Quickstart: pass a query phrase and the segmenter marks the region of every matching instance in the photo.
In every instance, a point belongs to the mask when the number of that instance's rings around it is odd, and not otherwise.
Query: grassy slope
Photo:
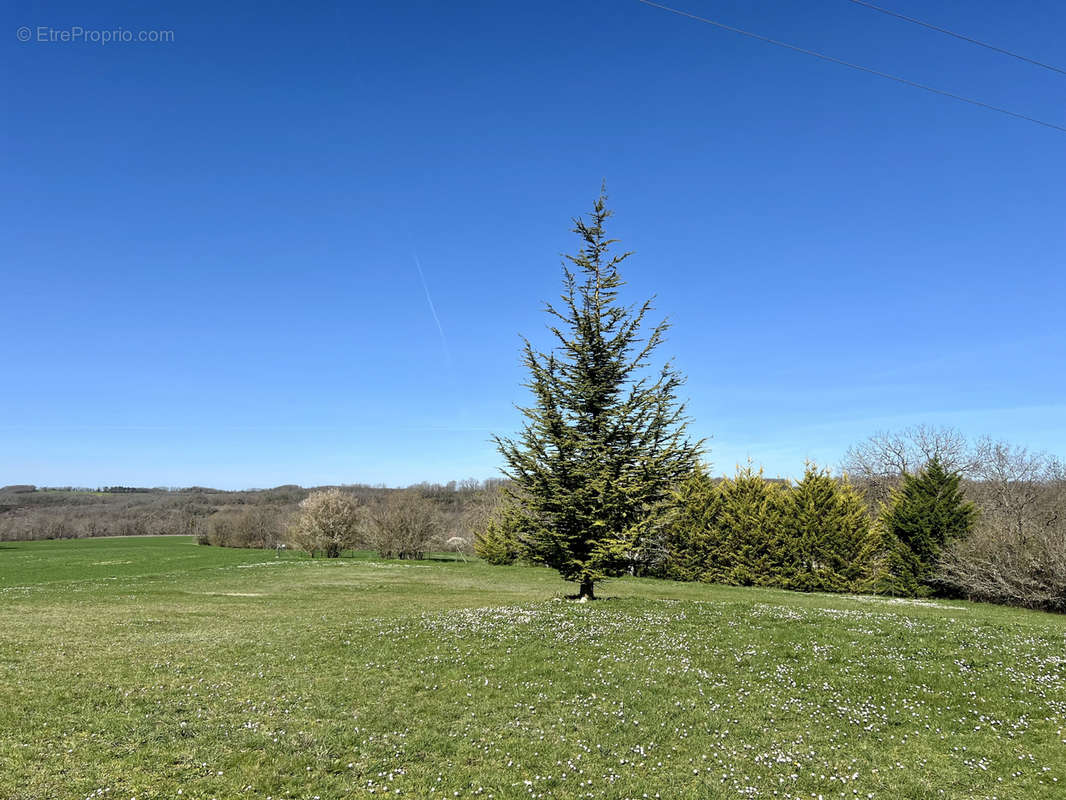
[[[571,589],[547,570],[489,567],[479,564],[307,560],[264,553],[198,547],[186,538],[0,544],[0,797],[274,798],[409,797],[700,797],[1056,798],[1066,792],[1066,618],[962,603],[927,605],[625,579],[604,586],[605,601],[583,606],[558,599]]]

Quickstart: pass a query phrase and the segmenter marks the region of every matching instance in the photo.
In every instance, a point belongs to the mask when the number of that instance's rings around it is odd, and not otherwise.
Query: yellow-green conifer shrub
[[[781,489],[766,480],[761,469],[755,471],[750,463],[743,468],[739,467],[734,477],[723,480],[715,487],[719,505],[715,528],[717,533],[712,546],[707,568],[701,579],[738,585],[780,585],[782,568],[781,527]]]
[[[510,565],[518,561],[522,554],[522,546],[520,536],[522,520],[521,512],[513,500],[504,498],[487,519],[483,527],[475,532],[474,543],[475,555],[493,565]]]
[[[806,591],[843,592],[856,590],[864,576],[862,553],[871,532],[871,521],[864,500],[846,479],[839,480],[808,462],[803,479],[782,495],[782,575],[784,588]]]
[[[717,524],[720,507],[720,495],[702,465],[683,481],[676,491],[675,511],[664,529],[661,539],[660,557],[654,567],[654,572],[662,577],[682,581],[693,581],[705,579],[711,564],[720,557],[721,545]]]

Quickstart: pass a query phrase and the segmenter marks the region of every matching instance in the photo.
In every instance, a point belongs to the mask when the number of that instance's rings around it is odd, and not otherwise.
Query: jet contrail
[[[443,350],[450,369],[452,364],[452,360],[444,331],[429,290],[417,252],[413,249],[412,254],[416,266],[429,308],[438,330],[440,337]]]

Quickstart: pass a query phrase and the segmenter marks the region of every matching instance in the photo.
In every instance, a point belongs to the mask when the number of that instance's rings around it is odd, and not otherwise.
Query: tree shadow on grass
[[[580,594],[568,594],[562,596],[562,599],[575,602],[584,602],[600,604],[598,603],[620,599],[613,596],[596,596],[590,600],[582,600]]]

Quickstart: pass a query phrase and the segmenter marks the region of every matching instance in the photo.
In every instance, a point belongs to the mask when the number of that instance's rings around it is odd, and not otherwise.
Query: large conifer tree
[[[527,421],[517,439],[494,438],[506,463],[505,473],[519,486],[512,498],[523,514],[522,543],[526,556],[557,569],[565,580],[578,582],[580,599],[593,599],[595,583],[633,568],[643,541],[665,519],[677,484],[694,470],[702,443],[687,439],[684,407],[675,396],[684,379],[668,364],[653,372],[651,358],[668,328],[664,321],[644,336],[640,329],[652,307],[650,300],[636,307],[619,303],[619,265],[630,253],[613,254],[604,226],[610,215],[602,189],[588,220],[573,220],[582,245],[578,254],[566,257],[561,305],[545,305],[556,344],[550,352],[539,352],[526,339],[523,358],[535,402],[521,409]]]

